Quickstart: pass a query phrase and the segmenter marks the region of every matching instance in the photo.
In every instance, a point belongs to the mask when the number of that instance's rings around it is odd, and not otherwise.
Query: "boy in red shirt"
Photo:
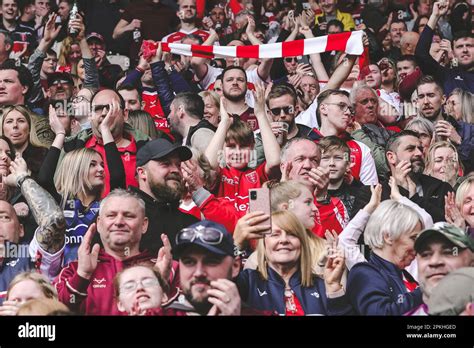
[[[260,128],[266,161],[256,168],[251,168],[251,162],[257,161],[254,149],[255,139],[252,131],[247,124],[236,118],[231,118],[225,108],[225,99],[221,98],[221,107],[220,111],[221,119],[217,130],[205,153],[213,169],[218,171],[218,197],[225,197],[232,202],[238,212],[246,212],[248,208],[248,190],[254,188],[260,188],[264,182],[272,178],[277,178],[280,174],[280,148],[266,116],[265,107],[265,92],[262,86],[257,86],[256,94],[255,114]],[[223,165],[219,168],[220,161]]]

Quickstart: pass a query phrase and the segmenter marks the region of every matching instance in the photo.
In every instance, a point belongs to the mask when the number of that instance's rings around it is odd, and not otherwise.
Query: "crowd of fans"
[[[401,315],[474,315],[474,33],[471,2],[463,0],[153,0],[122,1],[102,0],[1,0],[0,37],[0,315]],[[259,58],[188,56],[168,52],[168,44],[250,46],[328,36],[353,31],[363,31],[364,54],[357,56],[330,50],[309,55]]]

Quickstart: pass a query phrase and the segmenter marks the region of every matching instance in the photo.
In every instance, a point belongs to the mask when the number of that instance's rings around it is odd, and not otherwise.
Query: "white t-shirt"
[[[37,229],[33,238],[29,245],[29,253],[31,258],[35,260],[36,267],[39,265],[39,271],[51,281],[53,281],[60,272],[62,267],[63,256],[66,244],[55,254],[50,254],[46,251],[42,249],[37,240],[36,235]]]

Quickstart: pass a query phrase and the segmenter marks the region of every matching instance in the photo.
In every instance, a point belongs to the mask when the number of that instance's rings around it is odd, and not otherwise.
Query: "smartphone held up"
[[[269,225],[270,229],[262,233],[271,234],[271,209],[270,192],[270,188],[259,188],[257,189],[249,189],[249,213],[255,212],[259,211],[264,213],[264,214],[269,216],[269,218],[260,222],[255,226],[262,226]]]

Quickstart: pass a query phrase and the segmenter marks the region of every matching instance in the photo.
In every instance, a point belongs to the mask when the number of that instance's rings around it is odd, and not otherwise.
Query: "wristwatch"
[[[26,179],[31,178],[31,176],[30,176],[26,174],[27,175],[21,176],[21,177],[17,179],[17,184],[18,188],[22,188],[21,187],[23,183]]]

